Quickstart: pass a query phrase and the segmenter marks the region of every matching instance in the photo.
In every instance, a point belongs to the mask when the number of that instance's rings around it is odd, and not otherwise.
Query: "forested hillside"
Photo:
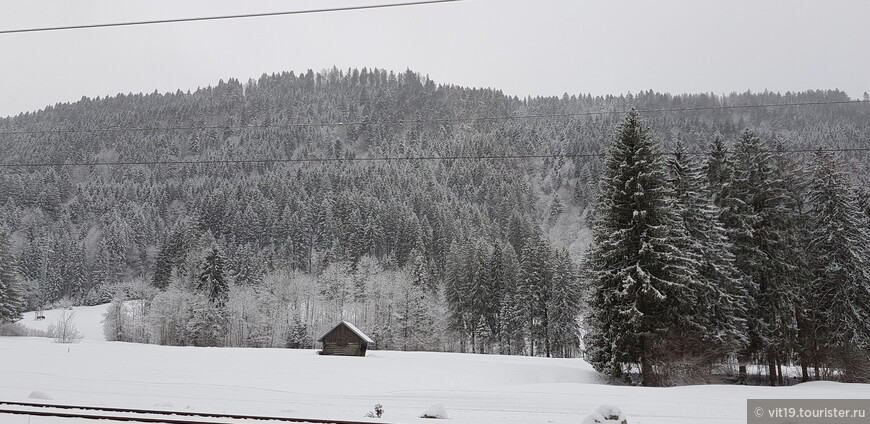
[[[21,299],[32,309],[65,299],[84,304],[142,298],[134,312],[117,305],[115,318],[106,322],[119,339],[172,344],[274,346],[307,346],[339,318],[353,320],[373,337],[379,348],[456,350],[572,356],[580,349],[575,320],[581,307],[580,260],[591,238],[588,224],[607,147],[626,108],[669,111],[643,113],[653,135],[670,149],[678,140],[690,155],[707,155],[716,137],[730,144],[747,128],[782,150],[870,148],[870,106],[850,104],[728,108],[722,106],[839,102],[849,101],[844,92],[673,95],[648,92],[616,97],[515,98],[493,89],[475,89],[438,84],[421,74],[362,69],[268,75],[243,83],[234,79],[192,92],[137,94],[83,100],[1,120],[0,225],[9,244],[9,263],[17,263]],[[843,158],[854,183],[866,185],[870,161],[865,152],[855,152]],[[813,155],[787,154],[800,169]],[[863,213],[870,213],[865,192]]]

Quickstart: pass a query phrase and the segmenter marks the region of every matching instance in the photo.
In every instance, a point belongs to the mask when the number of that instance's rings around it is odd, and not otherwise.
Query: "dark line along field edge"
[[[22,402],[0,401],[0,405],[62,409],[76,409],[84,411],[94,411],[124,413],[129,413],[186,417],[221,418],[243,420],[277,421],[319,424],[372,424],[372,422],[286,417],[260,416],[253,416],[233,414],[216,414],[218,413],[150,410],[130,408],[117,408],[74,405],[62,405]],[[22,415],[48,416],[102,420],[114,420],[136,422],[179,424],[224,424],[226,423],[184,420],[176,420],[165,418],[134,417],[81,414],[62,412],[37,411],[6,409],[0,409],[0,414],[4,413]]]

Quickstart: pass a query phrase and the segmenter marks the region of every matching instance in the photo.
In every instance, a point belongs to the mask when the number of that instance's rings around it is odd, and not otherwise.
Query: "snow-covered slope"
[[[75,314],[73,320],[77,330],[81,333],[83,340],[94,341],[105,341],[102,328],[103,315],[106,311],[109,304],[84,307],[76,307],[71,310],[61,309],[44,310],[45,320],[36,320],[36,313],[31,311],[23,314],[23,319],[19,323],[29,328],[37,330],[46,331],[50,325],[56,324],[58,320],[63,312]]]
[[[91,337],[72,345],[53,343],[49,338],[0,338],[0,399],[19,401],[27,399],[34,390],[43,392],[59,403],[171,409],[357,420],[373,409],[375,404],[383,404],[385,422],[429,423],[433,421],[417,418],[435,404],[442,404],[452,423],[576,423],[601,403],[619,406],[633,424],[688,423],[744,423],[747,398],[845,398],[870,397],[870,385],[851,385],[832,383],[814,383],[785,388],[726,386],[701,386],[659,389],[604,385],[588,364],[578,359],[555,359],[446,353],[371,351],[366,358],[319,356],[312,350],[168,347],[99,341]],[[98,328],[97,324],[84,322],[86,316],[101,317],[99,313],[76,315],[79,329]],[[27,422],[25,417],[0,416],[0,423],[18,424]]]

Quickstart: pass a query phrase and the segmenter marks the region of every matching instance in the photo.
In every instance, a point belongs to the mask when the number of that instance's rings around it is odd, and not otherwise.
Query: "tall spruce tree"
[[[0,232],[0,324],[10,323],[21,319],[21,312],[24,306],[18,279],[18,274],[14,260],[8,249],[7,240],[5,233]]]
[[[549,292],[547,310],[548,322],[547,335],[548,343],[552,356],[561,357],[572,357],[579,344],[579,328],[576,322],[580,312],[581,293],[579,282],[575,266],[569,257],[567,251],[562,250],[553,253],[552,264],[553,262],[552,280],[549,286]]]
[[[585,337],[589,360],[597,370],[616,377],[622,376],[631,365],[640,364],[642,385],[658,385],[653,364],[660,360],[655,353],[665,350],[661,344],[681,337],[696,325],[691,320],[696,303],[692,287],[697,279],[695,271],[697,264],[690,252],[684,251],[688,238],[675,209],[665,173],[665,167],[647,130],[636,110],[631,109],[619,125],[616,136],[608,155],[600,186],[594,226],[594,244],[587,257],[588,283],[592,289],[588,321],[589,331]]]
[[[698,327],[701,346],[693,346],[694,355],[702,354],[713,361],[734,353],[746,343],[745,327],[746,315],[745,300],[746,296],[741,275],[734,266],[734,257],[724,229],[718,219],[719,210],[705,193],[706,178],[702,169],[691,160],[682,143],[677,143],[674,153],[668,161],[669,176],[673,189],[675,209],[681,218],[682,225],[690,239],[689,249],[698,259],[697,301],[703,307],[696,309],[694,321]],[[713,174],[721,175],[726,168],[720,165]]]
[[[529,340],[529,353],[533,356],[542,353],[549,357],[551,353],[550,340],[547,336],[550,320],[549,313],[550,287],[552,280],[551,250],[544,240],[542,234],[537,234],[526,242],[520,254],[520,260],[517,279],[519,298],[524,306],[523,315],[526,330]]]
[[[505,297],[508,277],[507,279],[502,248],[496,243],[487,264],[488,269],[487,282],[489,286],[487,291],[488,297],[485,302],[485,309],[484,320],[489,332],[495,341],[501,341],[502,320],[501,316],[502,312],[502,307]]]
[[[721,136],[717,135],[711,145],[710,152],[704,167],[707,178],[708,195],[716,208],[718,221],[722,225],[729,247],[729,252],[741,282],[740,292],[744,294],[744,305],[747,316],[746,324],[745,344],[738,352],[739,371],[738,382],[745,383],[747,372],[747,366],[753,354],[761,348],[760,338],[756,329],[755,320],[747,314],[755,309],[755,298],[748,294],[754,293],[754,282],[750,277],[750,271],[762,253],[753,245],[752,238],[753,228],[758,220],[758,216],[751,206],[735,195],[735,191],[746,190],[746,184],[741,180],[735,185],[734,176],[736,171],[733,158]]]
[[[198,283],[198,289],[202,291],[207,297],[210,302],[220,308],[224,307],[229,297],[229,287],[225,275],[225,259],[215,246],[208,253],[202,265],[202,271],[199,276]]]
[[[808,308],[815,308],[814,304],[806,302],[803,289],[811,285],[811,273],[807,266],[811,259],[807,248],[808,232],[810,220],[806,208],[809,175],[803,164],[794,160],[794,155],[789,154],[783,139],[774,139],[772,145],[773,177],[775,188],[780,200],[774,219],[778,242],[774,250],[779,253],[775,268],[779,283],[778,303],[783,311],[777,316],[778,336],[780,346],[777,350],[777,384],[786,384],[782,365],[794,362],[798,357],[794,356],[801,351],[801,326],[803,315]]]
[[[721,218],[731,242],[737,268],[748,278],[744,280],[747,294],[747,334],[749,342],[740,359],[745,362],[754,356],[762,358],[767,364],[770,384],[777,384],[779,373],[778,365],[783,359],[783,352],[793,350],[797,336],[795,286],[794,277],[792,236],[796,207],[783,182],[783,171],[774,160],[772,149],[751,131],[745,130],[734,145],[734,156],[728,195],[722,202]]]
[[[460,336],[461,350],[465,352],[465,345],[468,334],[470,315],[467,310],[466,293],[465,289],[467,278],[469,249],[467,245],[459,243],[452,243],[448,253],[444,289],[444,294],[449,313],[448,320],[448,328]]]
[[[457,243],[451,246],[448,258],[448,271],[446,276],[445,295],[450,313],[449,325],[462,339],[462,350],[465,351],[466,342],[470,343],[471,351],[476,353],[478,337],[485,324],[486,301],[489,297],[488,290],[490,285],[487,281],[489,276],[486,264],[488,257],[487,247],[481,240],[474,245]]]
[[[805,294],[813,307],[809,311],[808,319],[813,330],[811,340],[817,371],[819,360],[827,360],[829,365],[845,371],[847,379],[868,381],[870,377],[866,370],[856,369],[855,364],[867,364],[870,347],[870,240],[869,223],[857,206],[857,199],[846,175],[842,172],[840,163],[829,153],[820,152],[816,154],[809,194],[812,206],[810,214],[813,224],[809,246],[812,274],[812,282]]]
[[[506,243],[503,251],[502,260],[503,267],[501,273],[504,278],[503,283],[504,292],[501,300],[499,317],[500,337],[500,352],[508,354],[522,354],[525,348],[524,325],[524,317],[525,306],[521,299],[521,295],[517,281],[519,265],[517,255],[510,243]]]

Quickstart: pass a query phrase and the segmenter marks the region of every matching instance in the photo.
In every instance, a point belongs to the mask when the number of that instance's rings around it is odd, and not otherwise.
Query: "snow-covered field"
[[[314,350],[167,347],[104,341],[100,322],[105,306],[76,308],[76,325],[85,338],[79,344],[58,344],[47,338],[0,337],[0,401],[27,401],[35,390],[52,398],[54,403],[260,415],[359,420],[377,404],[383,404],[384,414],[380,421],[395,423],[433,423],[418,417],[435,404],[442,404],[452,424],[519,423],[578,423],[600,403],[620,406],[632,424],[683,423],[746,423],[746,398],[870,398],[870,386],[819,382],[780,388],[711,385],[671,388],[647,388],[604,385],[590,366],[580,359],[554,359],[445,353],[370,351],[366,358],[318,356]],[[70,423],[68,419],[0,415],[0,424],[41,424]],[[58,311],[46,311],[46,321],[33,321],[33,313],[26,314],[22,325],[43,329],[56,320]]]

